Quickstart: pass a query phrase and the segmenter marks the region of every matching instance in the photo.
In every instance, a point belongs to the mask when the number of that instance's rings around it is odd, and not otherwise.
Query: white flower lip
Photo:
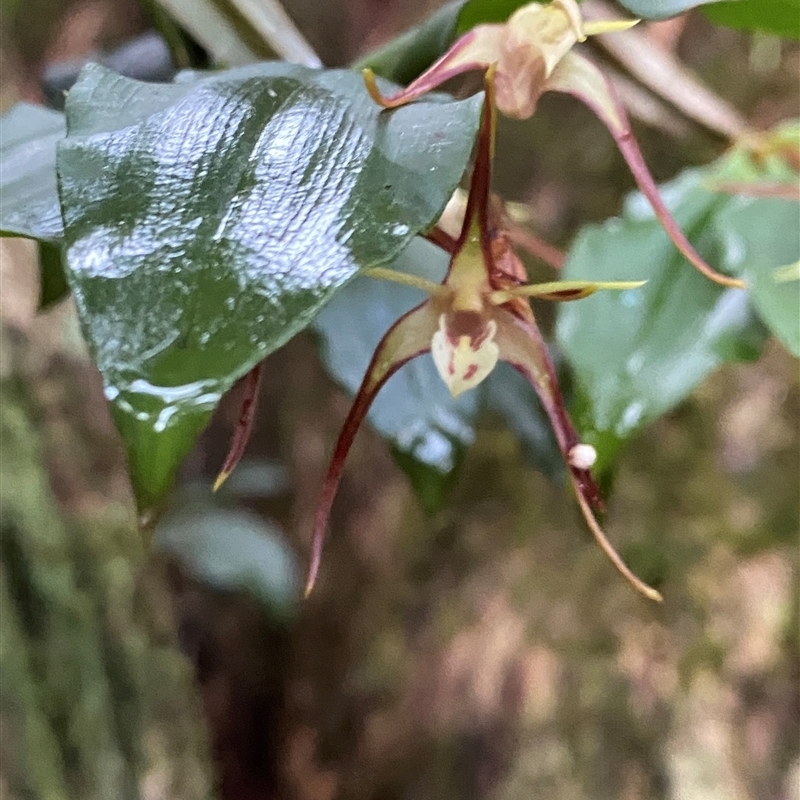
[[[494,339],[498,327],[493,320],[489,320],[478,338],[467,335],[454,335],[447,331],[447,315],[441,314],[439,321],[439,329],[434,333],[431,343],[431,353],[438,372],[453,397],[479,385],[494,368],[499,358],[499,349]]]

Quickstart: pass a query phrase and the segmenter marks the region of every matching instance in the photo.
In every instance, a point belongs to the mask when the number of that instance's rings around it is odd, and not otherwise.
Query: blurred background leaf
[[[279,2],[274,0],[153,0],[161,5],[211,56],[216,65],[232,67],[239,66],[276,56],[293,63],[311,67],[321,67],[321,62]]]
[[[781,280],[780,268],[796,263],[800,255],[800,244],[798,240],[798,221],[800,217],[800,207],[797,202],[773,198],[736,197],[726,204],[712,219],[715,231],[725,245],[722,262],[727,269],[738,273],[747,279],[753,303],[759,315],[779,341],[796,357],[800,357],[800,275],[788,280]]]
[[[162,516],[153,532],[153,545],[157,550],[174,556],[193,577],[219,590],[248,592],[258,600],[273,619],[286,623],[292,622],[299,609],[300,593],[300,566],[295,555],[287,543],[284,532],[275,524],[254,513],[240,508],[226,507],[219,496],[212,494],[210,484],[184,486],[172,500],[169,511]]]
[[[708,260],[732,273],[746,276],[753,286],[748,290],[723,290],[702,278],[670,247],[641,194],[630,195],[622,218],[584,229],[573,246],[563,274],[565,278],[649,280],[641,290],[592,297],[578,304],[560,306],[556,336],[575,374],[577,393],[577,423],[586,439],[598,448],[600,472],[610,465],[623,442],[644,426],[679,403],[706,377],[724,362],[756,359],[767,334],[752,305],[777,336],[793,349],[795,338],[786,332],[800,326],[797,294],[789,284],[773,285],[771,270],[798,259],[797,204],[770,198],[742,198],[715,191],[715,181],[754,182],[766,176],[791,174],[791,168],[780,158],[757,162],[746,150],[739,149],[703,170],[688,170],[661,190],[676,217]],[[773,222],[764,224],[770,213]]]
[[[637,16],[646,19],[664,19],[704,5],[718,2],[718,0],[619,0],[619,4]]]
[[[714,23],[742,30],[767,32],[796,40],[800,38],[800,0],[726,0],[722,2],[716,2],[703,8],[704,15]]]

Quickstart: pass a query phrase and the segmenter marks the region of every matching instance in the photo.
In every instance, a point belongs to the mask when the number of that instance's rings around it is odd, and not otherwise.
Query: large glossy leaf
[[[39,240],[41,288],[40,307],[44,308],[61,299],[68,290],[63,273],[60,252],[63,230],[57,191],[55,166],[57,141],[64,137],[66,130],[64,115],[32,104],[20,103],[15,106],[0,119],[0,235],[24,237]]]
[[[722,362],[756,358],[766,334],[751,308],[753,290],[723,289],[693,270],[673,248],[638,194],[627,204],[623,218],[585,229],[576,240],[564,272],[564,278],[648,279],[647,285],[635,292],[599,294],[570,307],[560,307],[556,335],[573,369],[578,390],[577,421],[586,440],[598,447],[600,471],[609,465],[621,444],[643,426],[679,403]],[[749,276],[758,265],[746,265],[749,249],[734,263],[725,250],[731,247],[731,229],[718,225],[736,199],[710,189],[717,176],[738,174],[730,159],[705,171],[691,170],[663,189],[666,200],[703,255],[712,263]],[[796,229],[778,231],[771,227],[773,237],[796,238]]]
[[[703,9],[705,16],[715,23],[745,30],[761,30],[800,40],[800,0],[730,0],[712,4]]]
[[[68,137],[59,144],[58,163],[69,279],[83,324],[128,452],[134,486],[141,507],[153,506],[170,486],[176,468],[204,425],[222,393],[259,361],[308,324],[327,301],[362,268],[388,262],[438,216],[466,166],[477,127],[481,97],[457,103],[436,99],[386,114],[368,98],[359,75],[348,71],[314,71],[281,63],[267,63],[206,76],[190,76],[173,85],[147,85],[121,78],[97,66],[88,66],[67,100]]]

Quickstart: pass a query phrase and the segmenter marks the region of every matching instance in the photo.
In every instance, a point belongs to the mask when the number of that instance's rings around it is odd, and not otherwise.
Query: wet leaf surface
[[[56,158],[56,144],[66,133],[64,115],[29,103],[18,103],[0,119],[0,192],[4,201],[0,204],[0,230],[2,234],[43,240],[52,244],[60,243],[63,232],[56,182],[55,162]]]
[[[194,577],[222,591],[246,591],[258,599],[275,620],[289,622],[296,615],[300,596],[300,569],[295,556],[285,540],[285,534],[273,523],[249,511],[210,503],[210,487],[202,485],[184,488],[180,501],[159,522],[154,533],[153,544],[156,549],[175,556]]]
[[[392,261],[417,233],[434,222],[463,172],[471,151],[482,98],[453,103],[437,99],[384,113],[368,98],[359,75],[348,71],[314,71],[281,63],[266,63],[206,76],[188,75],[169,85],[148,85],[125,79],[93,64],[86,68],[66,103],[69,135],[59,146],[58,164],[69,280],[127,452],[139,507],[152,508],[170,486],[175,472],[224,391],[263,358],[309,324],[327,301],[362,268]]]

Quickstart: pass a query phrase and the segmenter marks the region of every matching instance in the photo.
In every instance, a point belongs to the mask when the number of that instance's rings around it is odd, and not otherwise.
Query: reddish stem
[[[258,363],[243,379],[243,392],[239,418],[233,436],[230,448],[222,468],[213,486],[213,490],[217,491],[229,476],[240,460],[245,450],[252,432],[255,417],[262,370],[262,364]]]
[[[451,255],[455,253],[457,246],[457,239],[439,227],[434,227],[422,235],[426,239]]]

